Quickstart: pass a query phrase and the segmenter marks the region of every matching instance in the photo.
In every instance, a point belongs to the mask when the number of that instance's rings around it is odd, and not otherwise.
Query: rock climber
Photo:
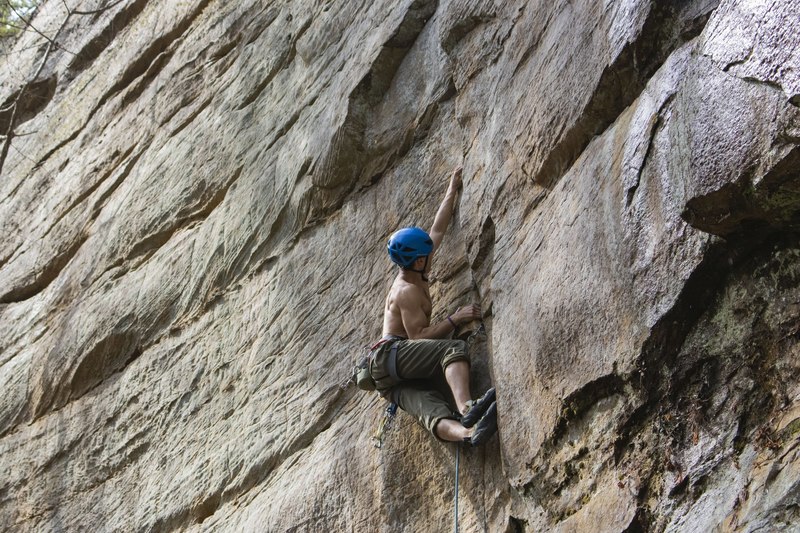
[[[383,337],[372,349],[369,370],[379,393],[413,416],[436,437],[445,441],[458,442],[465,441],[476,447],[489,439],[497,431],[497,417],[494,388],[489,389],[480,399],[472,400],[470,390],[470,360],[466,341],[448,339],[459,325],[481,318],[480,305],[473,304],[458,308],[444,320],[435,324],[430,323],[432,308],[428,277],[432,257],[442,241],[453,214],[455,200],[462,183],[462,168],[457,168],[452,173],[446,194],[436,214],[430,234],[417,227],[403,228],[393,234],[388,243],[389,256],[400,268],[385,301]],[[455,402],[453,407],[435,382],[443,374]]]

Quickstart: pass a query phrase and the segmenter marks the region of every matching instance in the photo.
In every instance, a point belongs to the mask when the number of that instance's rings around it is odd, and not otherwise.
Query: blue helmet
[[[433,251],[433,242],[429,235],[422,229],[414,227],[400,229],[390,237],[387,247],[391,260],[398,265],[404,268],[409,268],[417,258],[428,256]]]

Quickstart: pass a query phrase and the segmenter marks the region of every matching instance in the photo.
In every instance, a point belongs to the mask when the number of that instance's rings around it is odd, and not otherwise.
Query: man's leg
[[[469,383],[469,364],[463,360],[458,360],[449,364],[445,369],[445,378],[451,390],[459,412],[463,414],[468,410],[466,402],[472,399],[471,397]]]
[[[398,352],[398,371],[401,377],[407,379],[430,379],[443,368],[446,381],[453,395],[458,411],[463,414],[466,410],[466,402],[472,399],[470,394],[469,377],[470,366],[467,345],[463,340],[424,340],[404,341],[400,344]]]
[[[447,418],[440,419],[434,425],[433,432],[435,436],[444,441],[457,442],[462,442],[468,440],[472,446],[477,446],[483,444],[497,431],[496,404],[492,403],[489,407],[486,412],[476,424],[470,428],[465,428],[460,422]]]
[[[445,399],[442,393],[436,390],[411,386],[399,386],[393,390],[393,397],[402,409],[412,415],[439,440],[454,442],[462,442],[467,438],[473,446],[480,445],[493,435],[497,428],[496,417],[496,408],[493,402],[479,422],[470,428],[465,428],[461,422],[455,419],[452,408]]]
[[[453,419],[441,419],[435,427],[434,432],[436,436],[442,440],[452,442],[460,442],[467,438],[471,437],[472,433],[475,429],[468,429]]]
[[[433,435],[442,440],[451,441],[463,440],[463,436],[470,436],[470,431],[454,419],[452,408],[439,390],[423,388],[419,384],[412,386],[400,386],[395,388],[393,392],[393,398],[404,411],[416,417],[421,425],[430,431]]]

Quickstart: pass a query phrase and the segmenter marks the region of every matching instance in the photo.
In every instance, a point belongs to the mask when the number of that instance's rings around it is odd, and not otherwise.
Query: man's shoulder
[[[395,298],[402,302],[417,302],[420,298],[424,298],[425,292],[422,287],[408,282],[404,280],[397,280],[393,287],[393,291],[395,294]]]

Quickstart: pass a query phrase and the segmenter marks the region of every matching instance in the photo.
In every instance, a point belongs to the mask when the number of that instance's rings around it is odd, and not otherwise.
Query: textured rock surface
[[[435,315],[476,298],[487,312],[488,339],[475,345],[476,388],[497,384],[500,435],[485,448],[462,453],[460,512],[462,531],[782,531],[800,524],[800,39],[798,0],[576,1],[228,2],[206,1],[47,2],[0,68],[0,388],[0,526],[10,530],[444,531],[452,527],[454,448],[436,442],[402,413],[380,452],[369,441],[384,404],[378,397],[338,388],[358,347],[379,335],[381,301],[392,274],[383,248],[387,236],[400,225],[430,223],[453,166],[463,163],[466,175],[458,212],[435,270]]]

